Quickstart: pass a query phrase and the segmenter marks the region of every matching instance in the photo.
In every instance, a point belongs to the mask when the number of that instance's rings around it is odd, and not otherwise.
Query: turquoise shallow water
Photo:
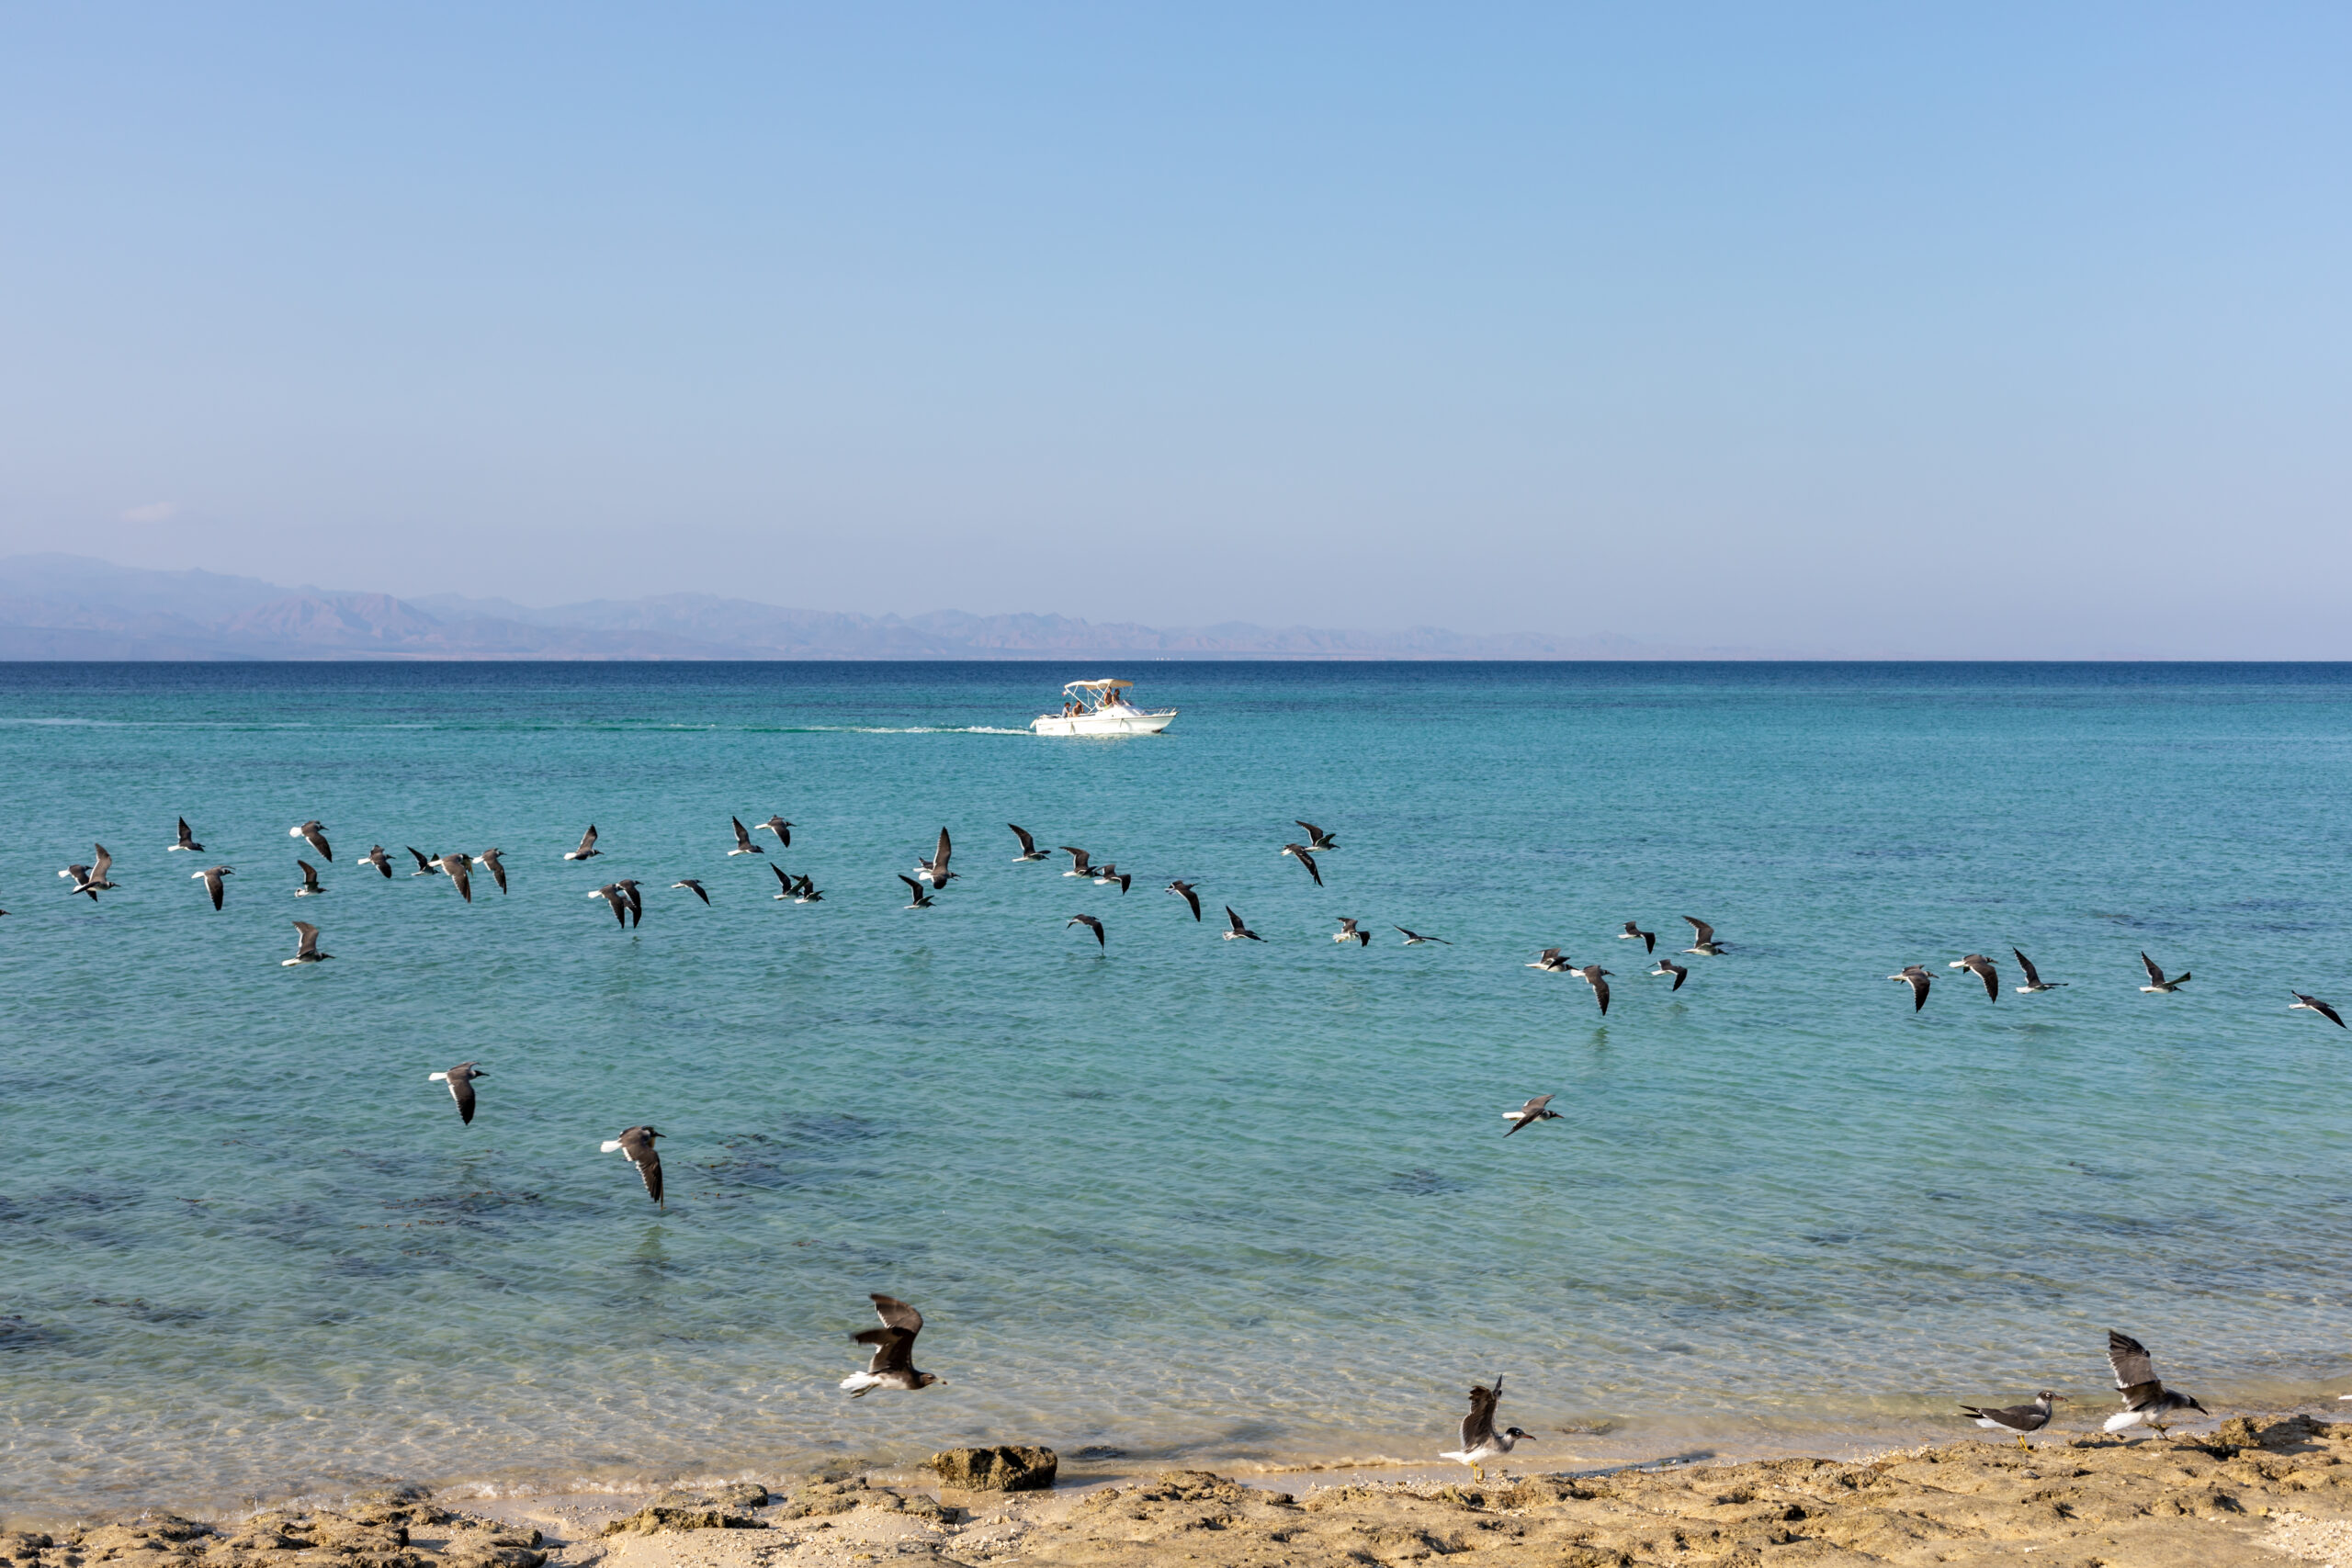
[[[23,1511],[159,1500],[202,1506],[381,1477],[553,1483],[911,1455],[976,1438],[1206,1460],[1434,1452],[1470,1378],[1508,1372],[1513,1418],[1540,1431],[1610,1417],[1658,1439],[1928,1431],[1952,1398],[2098,1391],[2102,1329],[2125,1326],[2209,1404],[2306,1397],[2352,1372],[2352,1148],[2346,1035],[2287,1004],[2290,985],[2352,1004],[2346,897],[2352,671],[2339,666],[1148,666],[1145,695],[1185,710],[1162,739],[1049,742],[1017,730],[1078,670],[1042,666],[16,666],[0,667],[0,964],[7,976],[0,1077],[0,1499]],[[869,1290],[906,1295],[930,1316],[921,1359],[948,1388],[845,1402]],[[1687,911],[1734,943],[1672,998],[1611,933],[1630,917],[1679,941]],[[777,904],[763,861],[727,857],[728,818],[783,812],[824,905]],[[1945,961],[2016,943],[2068,989],[1988,1005]],[[1009,819],[1135,872],[1128,896],[1012,862]],[[506,850],[512,896],[406,876],[404,846]],[[644,1120],[662,1127],[673,1203],[662,1215],[600,1140]],[[898,881],[946,823],[964,874],[932,911],[907,912]],[[298,901],[290,824],[317,816],[335,841],[327,897]],[[1269,939],[1225,943],[1159,888],[1183,874]],[[1617,972],[1606,1024],[1581,983],[1521,966],[1548,944]],[[1337,832],[1322,890],[1277,852],[1300,816]],[[643,929],[622,935],[585,890],[618,874],[648,883]],[[94,908],[53,875],[101,840],[121,888]],[[492,1069],[470,1129],[426,1073],[470,1056]],[[1546,1090],[1567,1117],[1501,1142],[1499,1111]],[[1916,961],[1948,977],[1919,1017],[1886,975]],[[2140,949],[2197,978],[2176,997],[2138,994]],[[296,916],[318,921],[334,963],[286,970]],[[217,916],[187,874],[217,859],[238,868]],[[389,883],[348,863],[376,840],[404,863]],[[593,819],[609,854],[584,866],[559,859]],[[1370,950],[1329,941],[1339,914],[1376,923]],[[1062,921],[1081,908],[1107,920],[1108,956]],[[164,853],[181,813],[209,852]],[[1391,920],[1454,941],[1405,949]],[[712,908],[666,885],[702,876]]]

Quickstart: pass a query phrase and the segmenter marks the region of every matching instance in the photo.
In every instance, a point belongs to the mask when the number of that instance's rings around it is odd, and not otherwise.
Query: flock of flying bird
[[[869,1365],[840,1383],[856,1398],[878,1388],[912,1391],[944,1383],[944,1379],[913,1367],[913,1345],[924,1321],[917,1308],[877,1292],[870,1298],[883,1326],[852,1336],[872,1348]],[[2108,1355],[2123,1408],[2104,1424],[2110,1433],[2140,1425],[2161,1433],[2175,1412],[2206,1409],[2191,1396],[2164,1388],[2145,1348],[2129,1336],[2109,1331]],[[1517,1427],[1496,1427],[1502,1378],[1472,1388],[1457,1449],[1440,1456],[1466,1464],[1483,1479],[1483,1465],[1532,1437]],[[509,883],[500,849],[432,855],[407,846],[415,876],[446,876],[470,904],[474,867],[487,871],[503,896]],[[910,893],[909,908],[931,908],[956,873],[950,833],[943,827],[932,853],[899,877]],[[2068,1397],[2044,1390],[2029,1404],[2004,1407],[1960,1406],[1978,1426],[2016,1435],[2019,1444],[2052,1420],[2053,1403]],[[656,1206],[665,1207],[658,1129],[639,1124],[601,1145],[630,1161]],[[1526,966],[1576,976],[1590,987],[1602,1017],[1610,1010],[1611,971],[1598,964],[1577,965],[1552,946]],[[114,857],[97,844],[91,862],[62,869],[72,894],[97,898],[119,886],[108,878]],[[469,1060],[428,1077],[447,1086],[463,1122],[470,1124],[478,1108],[474,1083],[488,1071]],[[1642,942],[1650,976],[1672,979],[1668,991],[1679,991],[1690,970],[1657,952],[1657,934],[1628,919],[1616,938]],[[640,883],[621,877],[593,889],[624,929],[642,922]],[[1084,848],[1064,845],[1072,863],[1062,874],[1126,892],[1134,878],[1110,862],[1096,863]],[[1280,850],[1323,886],[1317,856],[1340,847],[1323,829],[1300,819],[1306,842],[1288,841]],[[790,847],[793,823],[778,815],[748,829],[736,818],[729,856],[767,853],[752,833],[770,832],[779,849]],[[779,899],[811,905],[825,897],[807,874],[794,876],[771,861]],[[1507,1113],[1506,1137],[1539,1122],[1563,1119],[1546,1093]],[[1995,1003],[2002,993],[1997,964],[1984,954],[1970,953],[1948,964],[1973,975]],[[1705,920],[1685,915],[1693,941],[1679,955],[1719,956],[1730,950]],[[288,967],[325,962],[315,924],[295,919],[299,945]],[[2172,977],[2143,952],[2146,993],[2169,995],[2192,978],[2187,972]],[[1934,976],[1925,965],[1912,964],[1888,978],[1910,986],[1917,1012],[1928,999]],[[334,857],[322,823],[311,818],[288,830],[327,863]],[[194,873],[216,911],[223,908],[229,865],[217,864]],[[2024,979],[2016,993],[2038,995],[2067,984],[2043,980],[2025,953],[2011,948]],[[1373,935],[1357,917],[1339,917],[1334,942],[1369,945]],[[2338,1010],[2318,998],[2294,990],[2291,1010],[2309,1010],[2344,1028]],[[1048,860],[1029,830],[1008,823],[1019,844],[1016,863]],[[1182,898],[1196,922],[1203,920],[1202,900],[1193,884],[1176,878],[1164,890]],[[599,857],[598,830],[593,824],[562,860],[578,863]],[[324,894],[317,866],[299,857],[299,898]],[[1082,927],[1107,951],[1107,931],[1101,917],[1082,911],[1069,916],[1065,927]],[[1224,940],[1263,941],[1228,904]],[[357,860],[389,880],[395,863],[379,843]],[[170,851],[201,853],[204,849],[183,817]],[[683,877],[670,885],[710,904],[710,895],[699,878]],[[1392,925],[1407,944],[1448,943],[1446,939]]]

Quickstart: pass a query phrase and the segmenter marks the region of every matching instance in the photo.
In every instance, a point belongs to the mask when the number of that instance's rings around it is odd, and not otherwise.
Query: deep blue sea
[[[220,665],[0,666],[0,1500],[20,1513],[153,1501],[206,1507],[378,1479],[564,1485],[909,1457],[971,1439],[1214,1462],[1432,1453],[1449,1445],[1463,1388],[1498,1371],[1550,1458],[1955,1433],[1951,1403],[2071,1389],[2104,1415],[2103,1330],[2138,1334],[2168,1378],[2220,1410],[2332,1393],[2352,1372],[2352,1044],[2289,987],[2352,1006],[2352,667],[2082,665]],[[1069,679],[1109,672],[1183,710],[1162,738],[1043,740],[1023,728]],[[908,1297],[929,1317],[918,1357],[947,1387],[846,1401],[868,1291]],[[1690,914],[1731,943],[1672,995],[1615,931],[1629,918],[1684,948]],[[2016,945],[2065,988],[1993,1002],[1948,960]],[[1135,874],[1128,894],[1014,861],[1011,821]],[[406,847],[504,852],[512,893],[410,875]],[[639,1122],[665,1132],[666,1213],[599,1142]],[[926,911],[897,882],[946,825],[962,876]],[[299,899],[292,824],[318,818],[334,843],[323,897]],[[1546,945],[1615,972],[1607,1021],[1584,983],[1524,967]],[[729,859],[729,818],[792,819],[792,848]],[[489,1068],[470,1128],[427,1073],[471,1057]],[[1320,889],[1280,850],[1304,817],[1336,835]],[[589,889],[624,874],[645,883],[643,926],[622,932]],[[117,889],[93,906],[55,872],[109,848]],[[1566,1117],[1503,1140],[1500,1112],[1545,1091]],[[823,904],[775,902],[770,860],[815,877]],[[288,969],[296,917],[316,921],[332,962]],[[2173,996],[2141,994],[2140,952],[2196,977]],[[1887,976],[1916,962],[1939,976],[1924,1012]],[[1178,874],[1202,886],[1207,923],[1160,889]],[[191,872],[234,866],[220,914]],[[1340,915],[1378,932],[1369,949],[1330,940]],[[1266,941],[1219,940],[1229,902]],[[351,863],[376,842],[397,860],[391,880]],[[593,820],[605,856],[561,860]],[[184,814],[206,853],[165,853]],[[1066,919],[1102,918],[1107,953]],[[1407,948],[1392,922],[1451,940]]]

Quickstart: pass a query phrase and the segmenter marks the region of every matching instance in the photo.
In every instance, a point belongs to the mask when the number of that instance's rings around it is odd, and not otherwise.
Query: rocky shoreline
[[[2298,1416],[2235,1418],[2209,1432],[2126,1443],[2097,1434],[2018,1447],[1973,1441],[1853,1461],[1804,1459],[1500,1478],[1480,1484],[1374,1482],[1279,1490],[1200,1471],[1172,1471],[1136,1483],[1053,1489],[1048,1450],[983,1450],[940,1457],[923,1483],[850,1472],[666,1493],[635,1504],[610,1498],[520,1498],[448,1507],[418,1486],[381,1488],[333,1509],[271,1509],[218,1525],[153,1512],[60,1534],[0,1533],[0,1568],[780,1568],[786,1564],[1024,1564],[1150,1568],[1211,1563],[1252,1568],[1415,1562],[1463,1555],[1492,1568],[2030,1563],[2069,1568],[2233,1568],[2312,1562],[2352,1568],[2352,1425]]]

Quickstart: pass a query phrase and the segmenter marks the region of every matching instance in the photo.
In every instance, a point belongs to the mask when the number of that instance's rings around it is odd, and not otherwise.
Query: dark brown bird
[[[470,904],[469,856],[461,852],[441,855],[436,863],[439,868],[449,876],[466,903]]]
[[[1655,953],[1656,933],[1641,930],[1635,921],[1629,920],[1624,923],[1619,940],[1640,940],[1644,942],[1645,954]]]
[[[1307,871],[1318,887],[1323,885],[1317,865],[1313,854],[1306,847],[1295,843],[1288,843],[1282,848],[1281,854],[1295,857]]]
[[[855,1342],[874,1347],[867,1369],[842,1380],[840,1385],[856,1399],[879,1387],[910,1392],[934,1385],[944,1385],[945,1380],[912,1366],[913,1346],[925,1320],[910,1303],[876,1292],[869,1296],[884,1326],[860,1332],[853,1337]]]
[[[503,897],[507,892],[507,877],[501,859],[503,850],[493,847],[474,857],[476,863],[490,871],[499,890]]]
[[[429,1075],[429,1081],[446,1082],[452,1095],[464,1124],[469,1124],[474,1117],[476,1107],[476,1094],[471,1080],[487,1074],[471,1061],[458,1065],[445,1072],[436,1072]]]
[[[1066,923],[1066,929],[1071,925],[1084,925],[1096,936],[1099,948],[1106,948],[1105,933],[1102,922],[1096,917],[1087,914],[1078,914],[1070,918]]]
[[[2296,998],[2288,1010],[2311,1010],[2340,1027],[2346,1027],[2344,1021],[2335,1009],[2326,1002],[2307,994],[2290,990]]]
[[[193,874],[192,879],[202,881],[217,912],[222,908],[223,895],[223,878],[233,874],[232,868],[223,865],[217,865]]]
[[[1961,960],[1950,963],[1947,967],[1966,969],[1975,975],[1984,984],[1989,1000],[1997,1003],[1999,993],[1999,984],[1996,967],[1993,961],[1982,954],[1969,953]]]
[[[322,825],[317,819],[310,819],[289,829],[289,836],[303,839],[329,863],[333,862],[332,851]]]
[[[1930,990],[1932,976],[1922,965],[1907,965],[1903,971],[1886,977],[1891,980],[1904,982],[1911,986],[1915,998],[1915,1013],[1924,1007]]]
[[[628,1128],[616,1139],[605,1141],[601,1146],[603,1153],[621,1152],[635,1166],[651,1199],[663,1210],[662,1163],[654,1142],[663,1135],[650,1124]]]
[[[381,844],[372,845],[368,854],[359,858],[358,863],[374,867],[385,878],[389,879],[391,875],[391,863]]]
[[[1186,902],[1196,923],[1202,919],[1201,902],[1196,890],[1193,885],[1180,879],[1170,883],[1165,891],[1177,895]]]

